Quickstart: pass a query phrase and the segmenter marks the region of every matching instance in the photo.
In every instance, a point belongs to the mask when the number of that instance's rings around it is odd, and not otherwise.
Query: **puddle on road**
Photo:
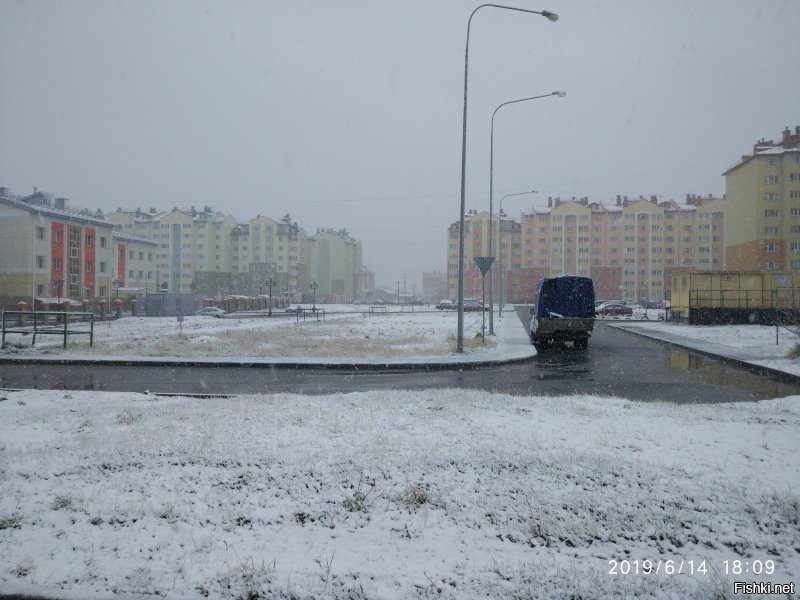
[[[754,400],[769,399],[800,394],[800,386],[787,381],[781,381],[767,374],[763,375],[757,373],[757,366],[752,369],[730,366],[719,360],[679,350],[671,349],[669,359],[669,367],[671,372],[685,374],[690,373],[700,375],[704,381],[710,384],[724,386],[730,386],[746,391]]]
[[[720,360],[672,348],[664,359],[650,363],[646,376],[640,377],[629,368],[622,372],[603,364],[601,356],[591,353],[563,349],[538,354],[535,359],[535,367],[529,376],[531,380],[543,382],[588,382],[599,385],[634,384],[664,386],[673,384],[678,388],[692,383],[699,392],[710,386],[720,388],[721,396],[718,401],[772,399],[800,394],[800,386],[790,380],[783,380],[778,376],[769,373],[728,364]],[[726,400],[724,389],[733,389],[737,390]]]
[[[536,355],[537,370],[532,379],[543,380],[592,380],[592,370],[589,357],[585,351],[577,351],[564,350],[560,351],[543,352]]]

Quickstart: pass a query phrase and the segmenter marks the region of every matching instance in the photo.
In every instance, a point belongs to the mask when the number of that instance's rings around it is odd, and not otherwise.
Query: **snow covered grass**
[[[731,598],[734,579],[787,582],[800,572],[800,463],[794,459],[800,430],[800,396],[746,404],[714,405],[641,404],[609,397],[520,397],[459,390],[433,390],[425,392],[370,392],[310,397],[286,394],[199,400],[124,393],[34,391],[4,392],[0,405],[0,587],[8,592],[50,594],[63,598],[104,598],[114,595],[231,598],[313,597],[396,598],[536,597],[541,598]],[[613,561],[671,561],[707,573],[609,575]],[[774,561],[774,575],[744,578],[725,573],[723,560]]]
[[[95,324],[94,343],[90,348],[88,336],[72,336],[66,350],[57,336],[43,336],[32,349],[29,337],[15,336],[9,339],[12,345],[1,352],[100,355],[155,357],[175,356],[186,357],[242,357],[275,358],[297,357],[308,358],[337,357],[341,360],[356,357],[375,357],[390,358],[440,356],[455,353],[456,312],[421,312],[414,312],[378,314],[329,312],[324,320],[308,319],[304,321],[285,316],[268,319],[263,316],[235,314],[223,319],[190,316],[180,323],[174,318],[125,317],[119,320]],[[484,350],[494,346],[494,339],[487,335],[486,344],[478,336],[481,326],[480,314],[465,313],[465,351]]]

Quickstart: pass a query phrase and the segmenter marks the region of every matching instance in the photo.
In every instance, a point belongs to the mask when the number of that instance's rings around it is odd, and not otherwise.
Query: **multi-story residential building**
[[[207,206],[201,212],[193,207],[188,211],[181,211],[176,208],[169,212],[158,213],[154,208],[147,212],[137,209],[133,211],[118,210],[108,215],[108,221],[124,232],[157,243],[154,269],[158,290],[179,293],[195,293],[213,297],[230,291],[232,281],[231,266],[233,253],[231,234],[236,224],[234,219]]]
[[[361,282],[362,288],[361,292],[364,294],[371,295],[371,293],[375,291],[376,285],[375,272],[367,267],[362,265],[362,273]]]
[[[237,225],[232,232],[232,259],[233,289],[252,295],[267,293],[268,287],[266,283],[270,278],[274,281],[273,292],[293,298],[301,290],[307,287],[308,281],[307,250],[307,234],[287,214],[279,221],[260,215],[246,223]]]
[[[594,278],[598,298],[659,301],[669,295],[672,274],[681,270],[720,270],[725,266],[724,200],[688,195],[684,205],[671,200],[659,201],[656,197],[632,199],[618,196],[615,203],[608,205],[583,198],[566,201],[550,198],[546,207],[523,211],[519,224],[501,214],[492,220],[496,261],[492,268],[496,302],[533,302],[536,280],[546,276],[571,275],[588,276]],[[473,260],[477,256],[491,256],[488,233],[489,214],[470,210],[465,223],[465,297],[481,297],[481,275]],[[458,223],[450,226],[448,233],[448,280],[451,297],[456,297],[458,281]]]
[[[487,211],[480,212],[475,210],[469,210],[465,218],[464,259],[464,298],[481,298],[485,282],[486,296],[488,302],[488,280],[484,282],[483,277],[475,262],[475,257],[493,256],[489,242],[490,216]],[[447,275],[448,289],[448,294],[442,297],[458,298],[458,263],[459,223],[453,223],[448,230],[448,271]],[[493,230],[492,239],[495,250],[498,246],[499,224],[497,216],[491,219]],[[498,266],[494,264],[491,271],[495,276],[495,285],[497,285]],[[496,249],[493,255],[498,256]]]
[[[754,145],[752,154],[742,156],[740,161],[724,172],[728,217],[727,238],[727,269],[742,271],[800,269],[800,125],[793,133],[786,127],[779,142],[761,140]]]
[[[215,211],[206,205],[202,211],[192,210],[192,224],[194,256],[194,273],[190,288],[195,295],[219,299],[230,287],[232,280],[232,272],[233,256],[232,233],[237,224],[234,218],[221,212]]]
[[[67,200],[38,192],[24,198],[14,195],[6,188],[0,188],[0,298],[6,303],[24,301],[30,303],[36,298],[86,298],[136,295],[145,290],[221,298],[229,294],[255,295],[268,293],[268,280],[274,281],[272,292],[289,300],[309,295],[311,279],[318,281],[320,302],[350,300],[360,296],[363,272],[361,243],[349,236],[345,230],[320,232],[310,241],[305,231],[287,214],[278,221],[260,215],[241,225],[231,217],[207,207],[183,211],[176,208],[168,212],[119,209],[106,217],[101,211],[78,210],[67,207]],[[316,259],[313,277],[310,263],[312,251]]]
[[[422,289],[423,299],[428,303],[436,303],[443,299],[449,298],[449,293],[447,283],[447,274],[439,271],[423,272],[422,277]]]
[[[358,297],[362,290],[361,280],[363,264],[362,263],[362,243],[354,239],[343,229],[335,231],[331,229],[323,230],[319,229],[316,234],[308,238],[309,258],[309,278],[317,284],[316,295],[317,301],[334,302],[348,302]],[[310,288],[300,290],[305,294],[313,292]]]
[[[100,213],[68,208],[68,199],[52,197],[36,190],[31,195],[23,197],[13,195],[7,188],[0,188],[0,242],[3,248],[0,252],[0,299],[7,307],[23,300],[30,307],[36,303],[36,299],[51,301],[68,298],[76,302],[81,299],[110,296],[114,270],[112,246],[112,228]]]
[[[121,296],[128,296],[157,291],[158,282],[154,267],[159,244],[144,238],[115,229],[112,236],[112,291]]]

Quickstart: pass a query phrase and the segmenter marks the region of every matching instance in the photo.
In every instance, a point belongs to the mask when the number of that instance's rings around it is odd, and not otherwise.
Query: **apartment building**
[[[317,301],[340,303],[351,301],[359,296],[362,290],[361,278],[363,271],[361,243],[350,236],[346,230],[320,229],[314,235],[308,238],[309,262],[309,278],[317,284],[316,295]],[[300,289],[305,294],[312,293],[312,288]]]
[[[112,226],[105,221],[102,213],[70,208],[68,199],[54,198],[37,190],[29,196],[14,195],[6,188],[0,188],[0,300],[7,307],[23,301],[32,307],[37,305],[37,301],[60,302],[66,297],[77,303],[82,299],[109,296],[114,278],[114,255],[112,245]]]
[[[679,271],[698,270],[721,270],[725,264],[725,201],[718,198],[688,195],[684,204],[654,197],[631,199],[619,195],[614,203],[590,202],[588,198],[565,200],[550,198],[547,206],[522,212],[519,224],[502,214],[492,219],[492,236],[496,259],[493,270],[496,302],[533,302],[536,281],[545,276],[578,275],[593,277],[599,298],[658,302],[669,296],[672,274]],[[465,297],[481,297],[481,274],[474,262],[474,256],[492,256],[489,241],[489,214],[470,210],[465,221]],[[448,283],[451,296],[456,298],[458,281],[458,223],[448,229]]]
[[[494,283],[495,289],[499,289],[499,257],[498,250],[500,242],[499,237],[500,221],[496,215],[491,220],[488,211],[469,210],[465,218],[464,259],[464,298],[481,298],[485,286],[487,303],[489,295],[489,284],[488,277],[494,275],[495,279]],[[458,295],[458,281],[459,223],[454,223],[449,227],[448,236],[447,294],[442,297],[456,299]],[[494,263],[485,283],[474,259],[493,255],[497,258]],[[511,264],[510,256],[506,256],[505,264]],[[493,254],[490,248],[490,238],[495,249]],[[508,240],[503,240],[504,247],[508,248]],[[493,231],[490,236],[490,220]]]
[[[133,211],[118,210],[108,215],[107,220],[122,232],[156,243],[155,262],[152,266],[155,284],[151,288],[178,293],[195,293],[213,297],[229,290],[232,282],[232,232],[236,224],[234,219],[207,206],[202,211],[192,207],[187,211],[181,211],[176,208],[169,212],[159,212],[152,208],[146,212],[138,208]]]
[[[246,223],[237,225],[232,232],[232,258],[233,288],[249,295],[265,294],[269,292],[266,283],[271,277],[274,282],[272,294],[279,293],[293,298],[302,289],[306,289],[308,282],[307,249],[307,233],[287,214],[279,221],[260,215]]]
[[[112,278],[111,283],[113,295],[122,297],[137,296],[156,291],[158,282],[154,268],[158,248],[158,244],[150,240],[115,229],[112,233]]]
[[[344,301],[360,297],[364,275],[361,244],[344,230],[320,230],[312,240],[288,214],[279,220],[259,215],[244,224],[211,208],[165,211],[120,208],[110,214],[68,207],[68,200],[37,191],[23,198],[0,186],[0,298],[6,305],[23,300],[30,304],[37,298],[86,298],[136,295],[144,291],[161,291],[220,298],[227,294],[255,295],[268,293],[268,280],[274,281],[272,292],[296,300],[311,294],[310,281],[317,280],[319,301]]]
[[[440,300],[450,298],[447,283],[447,274],[439,271],[422,272],[422,297],[427,303],[434,304],[438,303]]]
[[[800,269],[800,125],[792,132],[787,126],[779,142],[760,140],[754,145],[752,153],[744,156],[734,165],[723,173],[729,214],[727,236],[727,269],[740,271]]]

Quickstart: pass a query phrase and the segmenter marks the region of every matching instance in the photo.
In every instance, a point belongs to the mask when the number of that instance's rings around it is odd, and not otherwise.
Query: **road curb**
[[[0,365],[96,366],[119,366],[203,368],[245,368],[299,370],[338,370],[361,371],[399,371],[424,369],[433,370],[461,370],[530,362],[535,359],[536,354],[514,358],[483,360],[469,360],[449,362],[441,361],[417,362],[337,363],[285,362],[261,361],[244,359],[236,361],[215,360],[205,361],[167,358],[163,359],[113,358],[108,359],[98,358],[14,357],[0,357]]]

